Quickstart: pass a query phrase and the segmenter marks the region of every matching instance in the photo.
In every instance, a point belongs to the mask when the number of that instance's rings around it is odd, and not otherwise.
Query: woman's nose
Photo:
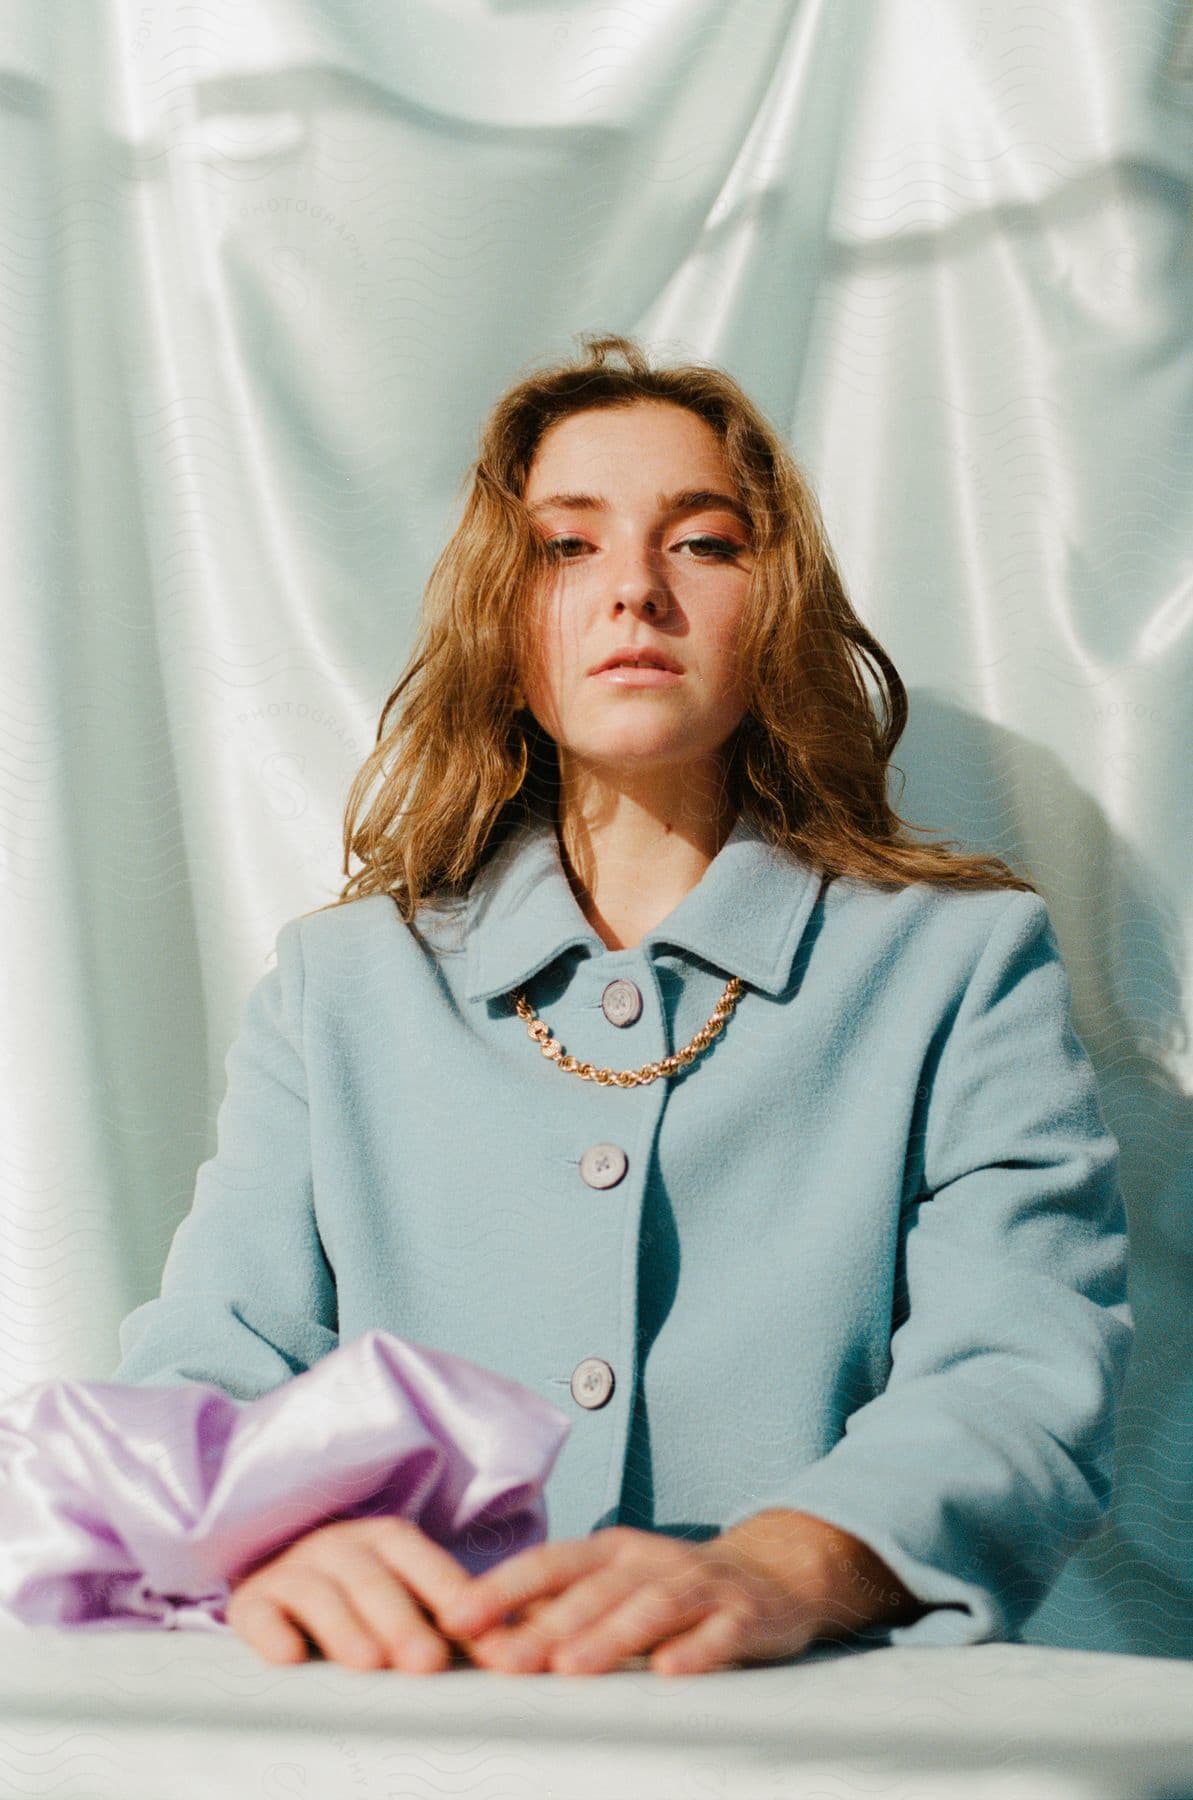
[[[609,571],[611,597],[617,605],[635,608],[652,607],[656,610],[664,608],[670,601],[658,554],[647,546],[625,549],[621,554],[615,567]]]

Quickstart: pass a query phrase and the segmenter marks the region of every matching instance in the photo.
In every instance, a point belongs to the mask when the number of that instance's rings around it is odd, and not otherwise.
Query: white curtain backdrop
[[[1189,980],[1193,911],[1190,726],[1193,29],[1184,0],[208,0],[6,0],[0,12],[1,1010],[0,1394],[58,1375],[105,1379],[118,1363],[117,1322],[150,1295],[213,1138],[228,1046],[281,923],[337,893],[344,797],[411,643],[424,580],[452,524],[481,415],[531,361],[572,351],[578,330],[626,330],[665,361],[695,355],[729,368],[788,437],[818,490],[855,604],[902,671],[913,705],[891,798],[910,820],[1005,855],[1033,876],[1048,899],[1124,1166],[1138,1341],[1121,1427],[1120,1469],[1110,1526],[1074,1558],[1027,1632],[1036,1642],[1181,1656],[1193,1653],[1193,1378]]]

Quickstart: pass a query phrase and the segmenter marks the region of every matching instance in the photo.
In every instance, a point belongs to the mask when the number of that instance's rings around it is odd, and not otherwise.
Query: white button
[[[579,1363],[573,1373],[570,1384],[572,1396],[579,1405],[587,1409],[595,1409],[605,1405],[613,1393],[614,1377],[612,1369],[606,1361],[597,1357],[589,1357]]]
[[[621,1147],[614,1143],[602,1142],[589,1147],[580,1158],[580,1174],[585,1183],[592,1188],[601,1189],[612,1187],[623,1179],[628,1165],[626,1154]]]
[[[614,1025],[622,1027],[632,1024],[641,1015],[643,1004],[641,992],[634,982],[625,978],[617,978],[607,984],[602,994],[601,1005],[606,1018]]]

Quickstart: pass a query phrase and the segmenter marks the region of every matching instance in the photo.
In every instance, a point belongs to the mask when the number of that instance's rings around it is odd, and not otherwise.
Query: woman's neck
[[[667,818],[622,798],[599,819],[569,814],[557,826],[562,863],[581,910],[608,949],[635,948],[643,936],[670,914],[702,877],[731,831],[738,813],[727,800],[718,813]]]

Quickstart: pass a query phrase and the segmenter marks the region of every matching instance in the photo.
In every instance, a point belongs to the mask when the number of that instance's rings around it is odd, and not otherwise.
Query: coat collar
[[[666,917],[642,938],[639,948],[650,956],[660,947],[676,946],[768,993],[778,994],[788,982],[793,958],[822,885],[820,874],[787,852],[774,847],[740,814],[728,837],[698,883]],[[586,945],[593,956],[607,954],[605,945],[586,919],[567,880],[553,820],[535,817],[517,826],[475,877],[467,896],[468,1000],[486,1000],[523,984],[568,948]]]

